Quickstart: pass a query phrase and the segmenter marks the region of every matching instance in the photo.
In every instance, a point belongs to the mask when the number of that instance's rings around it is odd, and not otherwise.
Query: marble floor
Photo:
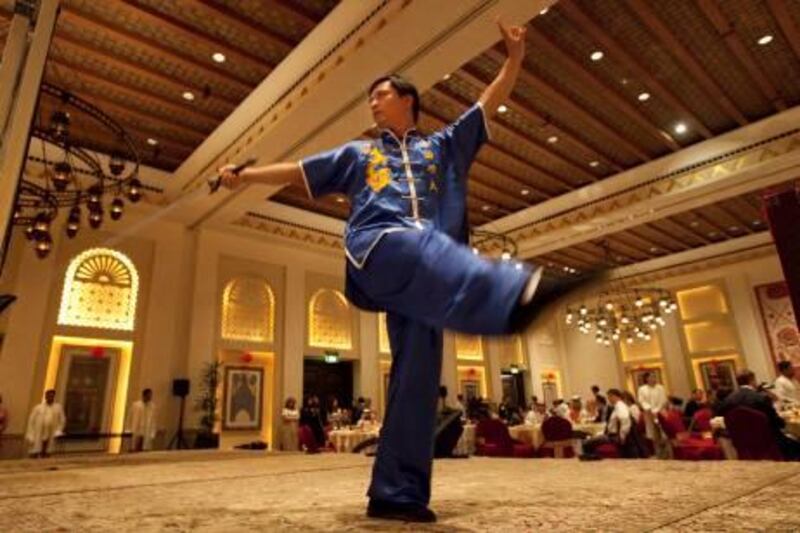
[[[158,452],[128,456],[14,461],[0,462],[0,531],[372,531],[800,531],[800,463],[783,463],[643,461],[609,461],[582,463],[575,460],[474,458],[436,461],[432,507],[438,513],[440,522],[426,527],[368,520],[364,515],[365,496],[371,465],[370,458],[348,454],[265,454],[261,452]]]

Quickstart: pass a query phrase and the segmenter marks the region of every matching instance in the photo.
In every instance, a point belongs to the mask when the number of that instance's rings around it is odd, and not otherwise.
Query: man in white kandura
[[[152,450],[157,431],[156,422],[156,407],[152,399],[152,390],[147,388],[142,391],[142,399],[134,402],[129,413],[128,427],[132,435],[133,442],[132,451],[137,452]]]
[[[656,375],[651,372],[644,372],[644,376],[645,383],[639,387],[637,396],[638,402],[642,409],[645,419],[646,437],[652,441],[658,450],[659,456],[662,452],[661,447],[661,433],[658,424],[658,415],[661,411],[665,410],[668,404],[668,399],[663,385],[657,382]]]
[[[800,406],[800,387],[794,377],[795,371],[791,361],[779,361],[777,368],[779,374],[774,383],[774,388],[773,392],[777,396],[780,410]]]
[[[55,444],[55,438],[62,435],[66,419],[62,406],[55,402],[56,390],[50,389],[45,392],[45,400],[34,408],[29,416],[26,434],[26,439],[30,445],[29,452],[30,457],[48,457]]]

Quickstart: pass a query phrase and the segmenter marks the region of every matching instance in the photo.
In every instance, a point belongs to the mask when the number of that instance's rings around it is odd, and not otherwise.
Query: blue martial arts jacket
[[[466,210],[467,172],[479,148],[489,137],[484,113],[480,104],[475,104],[453,123],[429,136],[424,136],[412,128],[400,140],[392,131],[384,130],[378,139],[350,142],[332,150],[308,157],[300,162],[309,195],[313,198],[332,193],[346,194],[350,199],[351,211],[345,230],[345,251],[350,264],[357,269],[363,268],[371,252],[386,233],[397,231],[412,231],[430,227],[444,232],[459,242],[468,242],[468,232]]]

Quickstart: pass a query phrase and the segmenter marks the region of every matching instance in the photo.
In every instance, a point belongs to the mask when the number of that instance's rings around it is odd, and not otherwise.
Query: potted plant
[[[219,445],[219,435],[213,431],[218,420],[217,409],[218,400],[217,393],[220,377],[220,371],[222,367],[222,363],[218,361],[206,363],[203,369],[200,382],[200,394],[197,398],[195,404],[195,409],[201,412],[200,427],[195,440],[195,448],[217,448]]]

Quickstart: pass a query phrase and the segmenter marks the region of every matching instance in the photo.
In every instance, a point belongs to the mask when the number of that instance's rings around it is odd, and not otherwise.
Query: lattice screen
[[[242,277],[231,280],[224,289],[222,301],[222,313],[221,334],[224,339],[241,340],[270,343],[274,342],[274,326],[275,304],[274,294],[269,284],[262,279],[255,277]]]
[[[344,349],[352,349],[351,329],[351,316],[348,303],[341,292],[330,289],[320,289],[311,298],[309,304],[309,345],[314,347]]]
[[[131,331],[134,327],[139,281],[137,270],[131,260],[123,254],[111,249],[98,248],[85,251],[74,258],[67,268],[57,324]]]

